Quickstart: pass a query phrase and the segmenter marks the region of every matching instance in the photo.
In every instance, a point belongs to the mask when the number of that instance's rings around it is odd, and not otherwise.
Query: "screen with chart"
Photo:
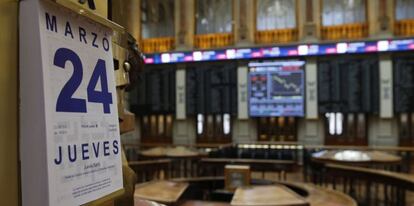
[[[255,62],[249,63],[249,110],[250,116],[255,117],[278,116],[304,116],[304,69],[305,61],[278,61],[276,62]]]

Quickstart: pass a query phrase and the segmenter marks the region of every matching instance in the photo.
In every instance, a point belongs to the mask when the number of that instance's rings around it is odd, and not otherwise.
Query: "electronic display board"
[[[178,51],[162,53],[145,54],[145,64],[156,64],[181,63],[207,61],[218,61],[238,59],[245,59],[243,60],[254,59],[277,58],[284,57],[307,56],[318,56],[341,54],[362,54],[380,52],[410,51],[414,50],[414,39],[395,39],[391,40],[379,40],[365,41],[343,42],[321,43],[313,43],[297,45],[286,45],[262,47],[242,48],[235,48],[195,51]]]
[[[249,112],[250,116],[255,117],[282,116],[304,116],[304,81],[305,77],[303,66],[304,68],[305,62],[303,61],[277,61],[273,62],[260,62],[262,63],[253,62],[249,64]]]

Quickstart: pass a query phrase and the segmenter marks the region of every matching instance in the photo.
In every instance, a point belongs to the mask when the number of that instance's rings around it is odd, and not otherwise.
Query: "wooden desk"
[[[373,164],[386,165],[398,164],[401,162],[402,158],[396,155],[391,154],[379,151],[369,151],[347,150],[326,150],[312,154],[312,160],[319,162],[326,163],[349,164],[369,165]]]
[[[193,200],[189,200],[184,202],[178,205],[181,206],[230,206],[230,204],[225,202],[221,202],[205,201]]]
[[[165,206],[165,205],[157,203],[152,201],[137,199],[135,199],[134,202],[134,206]]]
[[[136,184],[134,196],[134,199],[141,199],[155,201],[167,204],[175,203],[179,199],[182,194],[188,187],[188,183],[183,182],[161,181],[154,181],[146,183],[137,185]]]
[[[146,157],[159,158],[165,157],[180,158],[190,158],[202,156],[205,156],[206,154],[198,152],[186,147],[180,146],[178,147],[173,147],[175,148],[167,147],[157,147],[146,150],[141,152],[141,156],[142,155]]]
[[[268,186],[262,186],[242,187],[238,188],[235,193],[231,202],[231,205],[236,206],[254,206],[259,205],[264,206],[268,205],[277,206],[300,206],[304,205],[305,206],[310,204],[301,197],[288,188],[282,185],[270,185]]]
[[[288,165],[292,165],[296,164],[296,162],[292,160],[280,160],[260,159],[254,159],[234,158],[202,158],[201,160],[202,162],[211,163],[218,163],[227,164],[231,163],[238,164],[275,164]]]
[[[283,185],[298,192],[294,194],[299,194],[312,206],[358,206],[354,199],[347,195],[341,192],[316,186],[311,184],[303,183],[284,182],[277,181],[277,182],[270,180],[265,180],[267,183],[261,182],[262,186],[264,184],[271,185],[275,184],[279,185]],[[198,177],[196,178],[188,178],[174,179],[174,181],[181,182],[187,182],[190,184],[195,184],[198,188],[203,187],[200,189],[208,190],[216,187],[213,185],[223,185],[224,181],[224,177]],[[257,181],[256,179],[252,181]]]
[[[220,175],[223,173],[225,165],[231,164],[242,165],[249,165],[252,171],[259,171],[263,173],[263,178],[265,172],[279,172],[279,179],[283,179],[286,180],[286,172],[290,172],[293,171],[296,165],[296,162],[292,160],[281,160],[259,159],[254,159],[232,158],[201,158],[200,162],[204,170],[209,171],[207,174],[208,176],[213,175]]]
[[[330,189],[328,189],[317,186],[310,184],[297,183],[287,182],[280,182],[280,184],[283,184],[289,187],[297,188],[303,191],[306,191],[308,194],[305,198],[306,201],[310,203],[310,206],[357,206],[357,204],[355,200],[349,196],[341,192]]]

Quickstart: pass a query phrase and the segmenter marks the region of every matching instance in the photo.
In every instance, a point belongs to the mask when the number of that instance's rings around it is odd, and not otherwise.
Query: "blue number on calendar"
[[[110,113],[110,104],[112,104],[112,94],[108,92],[108,87],[106,69],[106,65],[104,60],[100,59],[99,59],[96,65],[89,83],[87,89],[88,96],[88,100],[89,102],[102,103],[103,107],[104,113]],[[98,83],[98,82],[100,78],[101,87],[101,91],[96,91],[95,88]]]
[[[65,65],[67,61],[71,62],[73,66],[73,73],[71,77],[62,89],[58,97],[56,107],[57,112],[87,113],[86,101],[85,99],[75,98],[72,97],[80,85],[82,81],[83,75],[83,68],[81,60],[77,54],[71,50],[66,48],[61,48],[56,51],[54,58],[54,65],[63,69],[65,69]],[[112,98],[112,94],[108,91],[108,86],[105,60],[99,59],[95,67],[90,80],[87,88],[88,102],[98,103],[102,103],[104,113],[110,113],[110,104],[113,104]],[[101,91],[97,91],[95,90],[99,80],[100,82]]]
[[[80,85],[82,80],[83,74],[83,70],[82,63],[79,57],[76,53],[69,49],[61,48],[56,51],[54,59],[54,65],[63,69],[65,69],[65,65],[67,61],[71,62],[73,66],[73,73],[71,77],[62,89],[58,97],[56,107],[56,112],[69,112],[86,113],[86,101],[83,99],[74,98],[72,97],[75,92]]]

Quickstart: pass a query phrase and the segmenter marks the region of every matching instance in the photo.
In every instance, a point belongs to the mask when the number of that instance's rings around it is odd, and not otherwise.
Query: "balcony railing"
[[[282,29],[274,30],[256,31],[255,34],[255,43],[260,44],[284,43],[290,42],[297,41],[298,37],[298,31],[295,27],[291,29]]]
[[[362,23],[355,23],[353,24],[347,24],[331,26],[323,26],[321,30],[322,35],[322,39],[326,40],[330,40],[351,39],[356,39],[363,38],[368,36],[368,24]]]
[[[213,34],[207,34],[195,35],[194,40],[194,48],[205,49],[230,46],[234,44],[234,37],[233,33],[217,33]]]
[[[396,36],[414,36],[414,19],[408,19],[404,20],[400,20],[395,22],[394,27],[394,32]]]
[[[153,38],[145,39],[141,40],[141,47],[144,53],[145,53],[166,52],[174,49],[175,41],[174,37],[164,37],[160,38]]]

